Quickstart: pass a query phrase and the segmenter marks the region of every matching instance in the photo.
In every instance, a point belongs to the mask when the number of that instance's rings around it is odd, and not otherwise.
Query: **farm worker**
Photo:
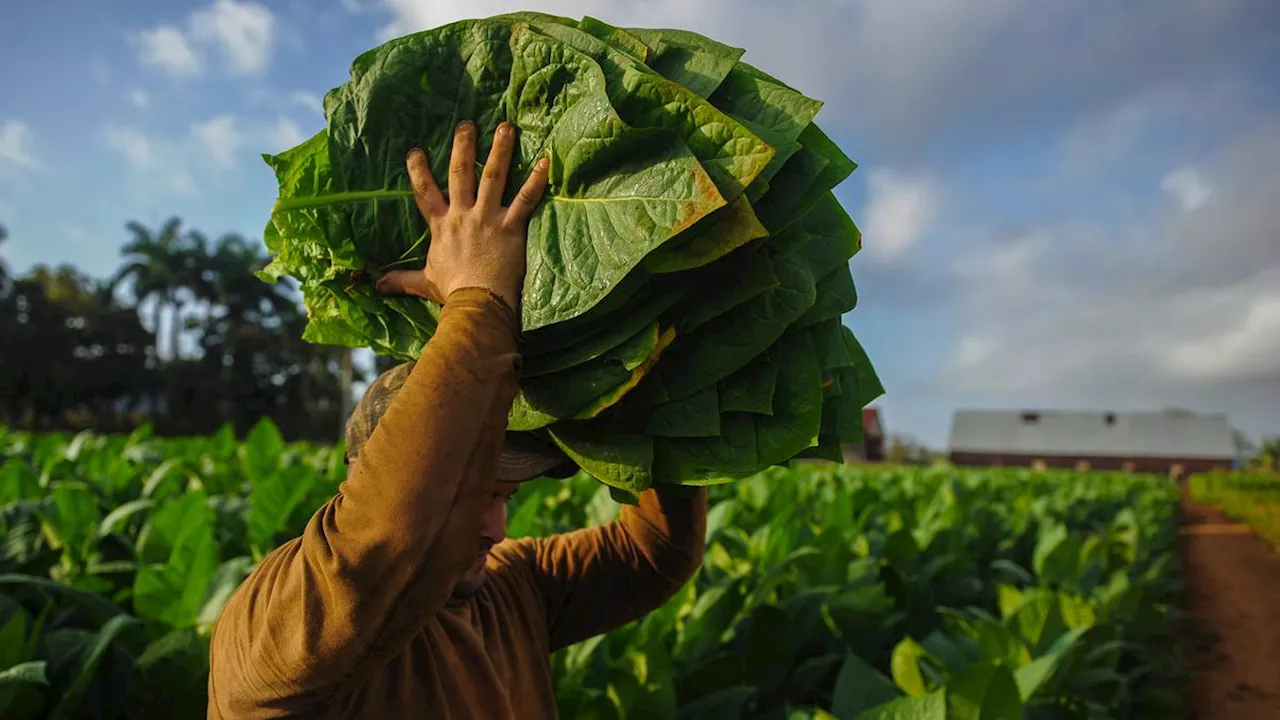
[[[379,280],[379,292],[417,295],[443,302],[438,328],[415,364],[393,369],[374,382],[352,415],[347,433],[350,472],[338,493],[311,518],[303,534],[270,553],[228,600],[211,641],[208,717],[226,719],[283,717],[529,719],[557,717],[549,658],[552,652],[640,618],[669,599],[692,575],[702,559],[706,506],[704,489],[648,489],[612,523],[543,538],[505,539],[507,502],[523,481],[545,473],[562,474],[566,458],[530,436],[506,441],[507,415],[517,393],[519,301],[525,268],[526,226],[548,183],[548,163],[538,164],[508,208],[501,202],[516,137],[511,125],[498,127],[481,179],[474,177],[477,129],[469,122],[458,127],[452,147],[447,202],[431,175],[426,156],[418,149],[408,154],[407,167],[419,210],[429,225],[432,237],[425,270],[390,273]]]

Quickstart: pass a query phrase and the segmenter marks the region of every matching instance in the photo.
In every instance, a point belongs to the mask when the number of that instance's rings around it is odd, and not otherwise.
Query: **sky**
[[[1280,4],[1270,0],[1126,0],[1122,2],[1001,0],[813,0],[790,6],[766,0],[524,0],[324,0],[284,2],[116,0],[11,2],[0,14],[0,222],[11,234],[0,255],[12,271],[71,261],[95,278],[119,268],[129,220],[155,227],[172,215],[212,237],[232,232],[259,239],[278,187],[260,155],[284,150],[325,127],[320,98],[345,80],[353,57],[392,37],[458,20],[523,9],[603,19],[617,25],[687,28],[747,50],[744,59],[826,104],[816,120],[860,166],[835,192],[863,233],[863,249],[851,262],[860,304],[844,320],[866,347],[887,390],[879,405],[887,430],[945,448],[953,411],[962,408],[1157,410],[1174,407],[1224,414],[1250,437],[1280,434],[1280,81]]]

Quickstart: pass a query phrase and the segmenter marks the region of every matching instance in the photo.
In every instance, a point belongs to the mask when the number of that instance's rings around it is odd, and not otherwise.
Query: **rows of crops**
[[[1179,573],[1173,548],[1175,488],[1155,477],[1068,473],[962,472],[944,468],[888,470],[805,466],[773,469],[741,483],[713,488],[705,566],[676,598],[643,621],[560,652],[553,658],[561,716],[583,718],[1150,718],[1175,716],[1177,665],[1170,632]],[[227,595],[266,551],[300,531],[310,514],[332,493],[345,472],[338,449],[283,443],[272,425],[262,424],[241,444],[227,431],[206,439],[158,440],[141,431],[127,437],[0,435],[0,717],[196,718],[204,716],[207,633]],[[609,520],[619,509],[602,486],[583,476],[566,481],[539,480],[520,492],[509,523],[512,535],[541,534]]]
[[[1220,507],[1229,514],[1242,520],[1275,545],[1280,546],[1280,473],[1257,471],[1219,471],[1190,476],[1187,484],[1188,492],[1194,500]]]

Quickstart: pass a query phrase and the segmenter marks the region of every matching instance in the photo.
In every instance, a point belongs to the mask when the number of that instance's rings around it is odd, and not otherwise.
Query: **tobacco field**
[[[1243,520],[1254,530],[1274,545],[1280,548],[1280,474],[1258,470],[1217,471],[1193,475],[1188,479],[1187,490],[1192,499],[1220,507],[1230,515]]]
[[[1180,585],[1176,541],[1177,488],[1162,478],[1099,473],[800,465],[772,468],[738,483],[712,487],[704,567],[676,597],[644,620],[561,651],[553,659],[562,718],[826,718],[859,719],[1152,718],[1178,716],[1181,666],[1172,634]],[[203,718],[205,714],[208,633],[224,601],[263,554],[298,532],[346,474],[340,448],[283,442],[275,426],[263,421],[241,442],[227,429],[207,438],[156,439],[145,428],[127,436],[0,433],[0,716],[7,718]],[[512,501],[510,535],[544,534],[610,520],[620,508],[600,482],[582,474],[570,480],[535,480]]]

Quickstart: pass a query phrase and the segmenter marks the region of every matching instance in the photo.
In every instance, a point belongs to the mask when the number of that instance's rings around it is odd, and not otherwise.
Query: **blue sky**
[[[845,319],[867,346],[889,392],[879,404],[889,429],[944,447],[952,411],[960,407],[1151,409],[1175,406],[1225,414],[1251,436],[1280,433],[1280,121],[1280,6],[1270,0],[1134,0],[1112,3],[914,0],[817,0],[790,8],[760,0],[565,0],[561,2],[330,0],[311,2],[53,0],[6,7],[0,32],[0,222],[11,231],[1,255],[15,272],[39,263],[72,262],[99,278],[116,270],[130,219],[154,226],[173,215],[211,236],[232,232],[259,238],[277,187],[259,154],[279,151],[324,127],[318,98],[345,80],[350,59],[394,34],[520,8],[599,17],[619,24],[692,28],[747,50],[746,59],[827,103],[818,120],[861,166],[836,192],[864,232],[864,250],[852,262],[861,305]]]

